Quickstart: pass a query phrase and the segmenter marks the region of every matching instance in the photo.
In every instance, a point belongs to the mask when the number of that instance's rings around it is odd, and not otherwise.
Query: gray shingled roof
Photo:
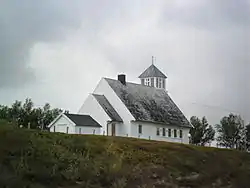
[[[152,64],[152,65],[145,70],[139,77],[139,78],[143,78],[154,77],[167,78],[167,76],[162,73],[156,66]]]
[[[65,113],[63,114],[65,115],[72,121],[77,125],[75,126],[83,126],[98,127],[102,127],[99,123],[94,120],[90,115],[72,114],[69,114]]]
[[[118,96],[123,102],[134,117],[137,121],[141,121],[156,122],[160,123],[173,125],[187,127],[191,127],[189,122],[181,111],[173,101],[164,89],[159,89],[152,87],[127,82],[124,86],[120,81],[107,78],[105,78],[108,83]]]
[[[107,114],[111,119],[112,121],[116,121],[121,122],[123,121],[119,115],[115,110],[111,104],[109,102],[107,98],[103,95],[92,94],[96,99],[101,106]]]

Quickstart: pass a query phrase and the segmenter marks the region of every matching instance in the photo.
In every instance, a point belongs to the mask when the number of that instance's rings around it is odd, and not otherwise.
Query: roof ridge
[[[158,88],[146,85],[138,84],[140,83],[128,82],[126,80],[126,83],[136,85],[142,87],[151,88],[157,90],[161,90],[166,92],[167,95],[168,93],[165,89],[161,88]],[[108,78],[104,77],[104,79],[106,79],[118,82],[120,81],[116,79]]]

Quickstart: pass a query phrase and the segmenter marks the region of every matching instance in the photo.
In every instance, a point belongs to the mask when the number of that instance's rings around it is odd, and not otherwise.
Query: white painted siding
[[[123,137],[127,135],[124,133],[124,124],[119,122],[114,122],[115,124],[115,136],[119,136]],[[112,123],[109,123],[108,126],[108,136],[111,136],[112,134]]]
[[[103,95],[107,98],[110,103],[114,108],[120,116],[122,118],[123,122],[119,128],[119,132],[120,136],[125,136],[128,134],[130,135],[131,130],[129,129],[131,128],[130,123],[131,120],[134,120],[134,118],[124,104],[120,99],[109,85],[107,81],[103,78],[101,80],[95,89],[93,93]]]
[[[128,132],[127,134],[125,130],[126,130],[126,129],[124,124],[122,123],[116,123],[116,136],[120,136],[124,137],[127,136]]]
[[[78,113],[81,114],[85,114],[89,115],[101,125],[102,127],[99,134],[103,134],[103,131],[105,131],[104,133],[106,136],[107,128],[107,121],[111,120],[110,119],[109,117],[92,94],[90,94],[87,98],[84,103],[80,109]]]
[[[101,128],[97,127],[93,127],[81,126],[76,126],[75,129],[75,133],[78,134],[91,134],[100,135],[101,133]]]
[[[189,129],[187,128],[183,128],[182,131],[182,138],[180,138],[179,133],[180,127],[178,127],[163,125],[150,123],[140,122],[131,122],[131,137],[134,137],[148,139],[160,141],[175,142],[188,144],[189,143],[188,132],[189,134]],[[138,126],[141,125],[142,125],[142,134],[139,134]],[[163,136],[162,130],[163,126],[165,128],[166,132],[165,136]],[[178,137],[174,138],[174,129],[178,130],[177,131],[177,136]],[[171,137],[168,137],[168,129],[171,129]],[[160,134],[158,137],[157,132],[157,128],[160,128]]]
[[[68,128],[68,133],[70,134],[74,134],[75,132],[75,124],[72,123],[72,122],[62,115],[61,115],[59,119],[55,122],[54,123],[50,128],[50,132],[54,132],[54,126],[55,128],[55,132],[67,133],[67,126]]]

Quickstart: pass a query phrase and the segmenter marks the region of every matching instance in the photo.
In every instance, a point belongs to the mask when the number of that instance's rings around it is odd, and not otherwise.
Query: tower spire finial
[[[155,60],[156,62],[156,57],[152,56],[152,65],[154,65]]]

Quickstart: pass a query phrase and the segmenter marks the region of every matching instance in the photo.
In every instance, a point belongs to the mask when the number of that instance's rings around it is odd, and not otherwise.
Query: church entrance
[[[116,129],[115,123],[112,123],[111,126],[111,136],[115,136],[116,134],[115,135]]]
[[[110,123],[108,124],[107,125],[107,135],[110,136],[116,136],[116,124],[114,123]]]

